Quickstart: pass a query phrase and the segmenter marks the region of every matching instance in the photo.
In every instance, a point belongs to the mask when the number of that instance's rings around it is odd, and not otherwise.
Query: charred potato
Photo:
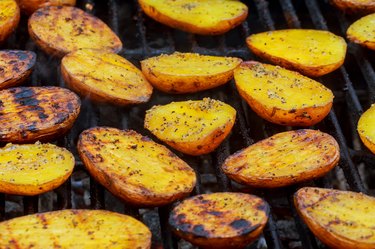
[[[162,91],[169,93],[191,93],[209,89],[222,85],[226,83],[233,78],[233,71],[242,61],[241,59],[232,57],[225,57],[201,55],[193,53],[183,53],[175,52],[174,54],[168,55],[162,55],[146,59],[141,62],[142,70],[143,73],[153,86]]]
[[[1,43],[6,40],[11,33],[15,30],[18,25],[20,18],[20,11],[18,6],[15,0],[1,0],[0,3],[0,43]]]
[[[242,248],[256,239],[261,233],[268,219],[269,211],[268,204],[260,198],[255,196],[241,193],[228,193],[223,193],[203,194],[185,200],[174,208],[169,217],[169,222],[173,230],[178,236],[202,248],[221,248],[225,249],[232,248]]]
[[[94,248],[149,249],[151,244],[151,233],[145,225],[132,217],[112,212],[101,210],[62,210],[57,211],[30,215],[16,218],[0,223],[0,248],[52,248],[71,249]]]
[[[349,40],[355,43],[357,43],[361,45],[370,49],[375,50],[375,13],[370,15],[363,17],[355,22],[348,28],[347,32],[347,36]],[[375,7],[375,2],[374,5]]]
[[[370,151],[375,154],[375,104],[373,104],[367,111],[363,113],[359,120],[357,129],[359,134],[362,141]]]
[[[152,87],[145,78],[140,70],[124,58],[114,53],[90,49],[83,49],[68,54],[62,59],[61,68],[62,75],[66,84],[73,90],[81,95],[86,96],[97,102],[107,102],[123,106],[125,105],[142,103],[148,101],[152,93]]]
[[[215,35],[222,34],[232,29],[242,23],[246,19],[248,12],[247,6],[239,1],[223,0],[203,0],[199,1],[183,0],[138,0],[139,3],[144,12],[150,17],[157,21],[173,28],[176,28],[188,32],[204,35]]]
[[[371,0],[331,0],[332,3],[338,8],[345,12],[349,13],[371,13],[375,12],[375,1]]]
[[[251,51],[258,56],[286,68],[298,71],[308,76],[317,77],[330,73],[340,67],[344,61],[346,53],[346,45],[345,40],[341,37],[337,36],[330,32],[321,30],[295,29],[270,31],[252,35],[247,38],[246,42]]]
[[[21,143],[34,142],[38,140],[46,141],[62,135],[70,129],[78,115],[80,110],[80,100],[78,96],[72,92],[66,89],[57,87],[21,87],[17,88],[12,88],[0,91],[0,142],[6,142]]]
[[[306,187],[299,190],[294,197],[294,202],[298,212],[310,229],[320,240],[331,248],[342,249],[371,249],[375,248],[375,229],[374,225],[375,217],[375,198],[361,193],[328,189]]]
[[[237,88],[240,94],[257,114],[270,122],[282,125],[299,126],[310,126],[319,122],[324,119],[331,109],[334,96],[331,90],[330,90],[320,83],[304,76],[296,72],[279,67],[252,61],[243,63],[234,71],[234,76]]]
[[[162,145],[156,143],[146,137],[144,137],[134,131],[125,131],[112,128],[96,127],[85,131],[79,136],[78,149],[82,161],[93,177],[115,195],[136,206],[159,206],[167,204],[186,196],[193,190],[196,180],[195,172],[184,162]]]
[[[144,127],[150,131],[158,138],[177,150],[190,155],[200,155],[209,153],[216,149],[220,144],[229,134],[234,124],[236,115],[235,109],[220,101],[207,98],[197,101],[191,101],[175,102],[162,106],[155,106],[146,112]]]
[[[76,4],[76,0],[17,0],[19,5],[20,9],[27,14],[30,15],[38,9],[43,7],[50,6],[65,6],[63,5],[73,6]]]
[[[39,9],[33,13],[28,22],[28,28],[30,36],[38,46],[44,50],[47,53],[61,57],[68,53],[81,48],[89,48],[109,51],[117,53],[122,49],[122,43],[115,33],[103,22],[99,19],[89,14],[78,8],[66,6],[51,6]]]
[[[340,157],[339,147],[334,138],[327,134],[319,131],[311,130],[302,130],[290,131],[277,134],[271,137],[258,142],[232,155],[226,159],[222,166],[222,170],[232,179],[238,182],[255,187],[266,188],[270,188],[281,187],[317,178],[324,175],[337,165]]]

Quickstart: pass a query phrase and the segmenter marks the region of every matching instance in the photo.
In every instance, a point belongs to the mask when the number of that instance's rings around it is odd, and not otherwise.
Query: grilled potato
[[[65,6],[63,5],[73,6],[76,4],[76,0],[17,0],[18,2],[18,4],[21,10],[27,14],[30,15],[38,9],[43,7],[50,6]]]
[[[306,187],[301,189],[295,194],[294,199],[295,205],[300,215],[311,230],[320,240],[331,248],[342,249],[371,249],[375,248],[375,229],[374,225],[375,219],[375,198],[359,193],[328,189]]]
[[[355,43],[357,43],[361,45],[370,49],[375,50],[375,13],[372,14],[364,17],[363,17],[355,22],[348,28],[347,32],[347,36],[349,40]],[[374,2],[374,7],[375,5],[375,0]]]
[[[242,61],[241,59],[232,57],[225,57],[201,55],[194,53],[183,53],[175,52],[174,54],[168,55],[162,55],[146,59],[141,62],[142,70],[143,73],[150,82],[159,90],[169,93],[191,93],[209,89],[222,85],[226,83],[233,78],[233,71]]]
[[[243,63],[234,71],[234,76],[237,88],[240,94],[257,114],[268,121],[278,124],[296,126],[310,126],[319,122],[324,119],[331,109],[334,96],[331,90],[330,90],[323,85],[296,72],[279,67],[252,61]]]
[[[73,249],[91,248],[136,249],[149,249],[151,244],[151,233],[145,225],[132,217],[112,212],[101,210],[63,210],[57,211],[30,215],[16,218],[0,223],[0,248],[50,248]]]
[[[81,95],[86,96],[97,102],[108,102],[113,104],[124,105],[141,103],[146,102],[150,99],[152,92],[152,87],[145,78],[140,70],[124,58],[114,53],[90,49],[83,49],[68,54],[62,59],[61,68],[62,75],[66,84],[73,90]]]
[[[152,141],[148,138],[142,136],[134,131],[125,131],[112,128],[96,127],[85,131],[79,136],[78,149],[81,158],[86,167],[90,172],[90,174],[115,195],[123,199],[128,202],[138,206],[160,206],[170,203],[187,195],[194,189],[196,178],[194,171],[183,161],[165,147]]]
[[[234,108],[220,101],[207,98],[202,99],[204,100],[194,101],[173,102],[163,106],[155,106],[146,112],[145,122],[144,126],[154,134],[158,138],[177,150],[190,155],[200,155],[209,153],[216,149],[229,134],[235,122],[236,112]]]
[[[366,146],[371,151],[375,154],[375,104],[373,104],[367,111],[363,113],[359,120],[357,129],[359,134],[362,141]]]
[[[296,70],[308,76],[317,77],[330,73],[340,67],[344,61],[346,53],[346,45],[345,40],[341,37],[337,36],[330,32],[321,30],[295,29],[270,31],[252,35],[247,38],[246,42],[251,51],[258,56],[289,69]]]
[[[331,0],[332,3],[338,8],[345,12],[350,13],[371,13],[375,12],[375,1],[373,0]]]
[[[20,18],[20,11],[18,6],[15,0],[1,0],[0,3],[0,43],[1,43],[6,40],[11,33],[15,30],[18,25]]]
[[[248,12],[247,6],[239,1],[225,0],[202,0],[198,1],[184,0],[138,0],[141,7],[147,15],[155,20],[173,28],[176,28],[188,32],[204,35],[215,35],[222,34],[232,29],[242,23],[246,19]]]
[[[265,188],[270,188],[281,187],[317,178],[322,176],[329,172],[338,163],[340,156],[339,146],[333,137],[325,133],[318,131],[305,129],[293,131],[283,132],[258,142],[232,155],[226,159],[222,166],[222,170],[232,179],[240,183],[256,187]]]
[[[34,142],[38,140],[47,141],[63,134],[70,129],[78,115],[80,110],[80,100],[78,96],[72,92],[66,89],[57,87],[19,87],[0,91],[0,142],[6,142],[21,143]]]
[[[190,242],[200,247],[207,248],[242,248],[256,239],[261,233],[268,219],[269,211],[268,204],[260,198],[255,196],[241,193],[230,193],[216,193],[199,195],[185,200],[173,209],[169,218],[169,222],[173,230],[177,235]]]
[[[33,51],[10,50],[4,50],[0,52],[0,89],[2,89],[15,86],[20,84],[28,78],[35,64],[36,60],[36,55]]]
[[[61,57],[66,54],[80,48],[89,48],[105,50],[117,53],[122,49],[122,44],[120,40],[112,30],[103,22],[99,19],[75,7],[63,6],[50,6],[36,10],[29,19],[28,26],[29,33],[34,42],[47,53]]]

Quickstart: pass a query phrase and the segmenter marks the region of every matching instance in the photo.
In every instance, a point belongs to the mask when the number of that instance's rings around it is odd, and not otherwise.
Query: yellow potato
[[[61,57],[68,53],[81,48],[91,48],[109,51],[117,53],[122,49],[122,45],[121,41],[111,29],[103,22],[99,19],[89,14],[78,8],[66,6],[50,6],[39,9],[33,13],[28,22],[28,28],[30,36],[38,46],[42,48],[47,53]]]
[[[20,11],[18,6],[15,0],[1,0],[0,3],[0,43],[1,43],[6,40],[11,33],[15,30],[18,25],[20,18]]]
[[[341,37],[337,36],[330,32],[321,30],[295,29],[271,31],[256,34],[249,36],[246,41],[248,46],[253,53],[274,63],[289,69],[297,70],[303,74],[310,76],[317,77],[330,73],[340,67],[344,61],[346,53],[346,41]]]
[[[140,103],[147,102],[151,96],[152,92],[152,87],[145,78],[140,70],[124,58],[114,53],[90,49],[82,49],[70,53],[63,58],[61,64],[61,71],[65,82],[71,89],[80,94],[88,97],[97,102],[108,102],[113,104],[122,105],[136,104]]]
[[[76,0],[17,0],[19,6],[21,10],[29,15],[31,14],[38,9],[43,7],[50,6],[62,6],[66,5],[73,6],[76,4]]]
[[[222,166],[224,173],[237,182],[256,187],[265,188],[272,188],[285,186],[317,178],[324,175],[337,165],[340,157],[339,147],[334,138],[327,134],[319,131],[311,130],[297,130],[280,133],[256,143],[244,149],[237,152],[226,159]]]
[[[242,61],[241,59],[232,57],[225,57],[201,55],[194,53],[182,53],[176,52],[170,55],[162,55],[146,59],[141,62],[142,70],[143,73],[152,84],[159,90],[169,93],[191,93],[209,89],[222,85],[226,83],[233,78],[233,71]]]
[[[334,96],[331,90],[318,82],[304,76],[296,72],[285,69],[278,66],[274,66],[253,61],[243,63],[234,71],[234,76],[237,88],[240,94],[257,114],[268,121],[278,124],[296,126],[310,126],[319,122],[324,119],[331,109]]]
[[[165,25],[188,32],[204,35],[215,35],[222,34],[232,29],[242,23],[246,19],[248,12],[247,6],[239,1],[227,0],[201,0],[197,1],[185,0],[138,0],[141,7],[146,14],[157,21],[162,23]]]
[[[371,249],[375,248],[375,229],[374,225],[375,217],[375,198],[361,193],[328,189],[306,187],[301,189],[295,194],[294,199],[295,205],[300,215],[311,230],[320,240],[331,248],[340,249]]]
[[[184,162],[164,146],[156,143],[146,137],[144,137],[134,131],[124,131],[113,128],[96,127],[85,131],[81,134],[78,143],[78,151],[83,162],[93,177],[115,195],[123,199],[128,202],[138,206],[159,206],[171,203],[186,196],[194,189],[196,178],[194,171]]]
[[[375,154],[375,104],[373,104],[367,111],[363,113],[359,120],[357,130],[363,143],[365,144],[367,148]]]
[[[220,101],[207,98],[202,99],[204,100],[193,101],[173,102],[163,106],[155,106],[146,112],[144,127],[149,130],[161,140],[177,150],[190,155],[200,155],[209,153],[216,149],[229,134],[235,122],[236,112],[234,108]]]
[[[33,248],[43,249],[50,248],[73,249],[97,249],[101,248],[122,249],[149,249],[151,245],[151,233],[145,225],[132,217],[112,212],[101,210],[63,210],[57,211],[30,215],[16,218],[0,223],[0,248],[20,249]]]
[[[361,45],[370,49],[375,50],[375,13],[372,14],[364,17],[363,17],[355,22],[348,28],[347,32],[347,36],[349,40],[355,43],[357,43]]]
[[[185,200],[174,208],[169,217],[169,222],[173,230],[177,235],[190,242],[200,247],[207,248],[221,248],[225,249],[232,248],[242,248],[256,239],[261,233],[268,219],[269,211],[268,204],[260,198],[255,196],[241,193],[233,193],[226,192],[222,193],[202,194]]]
[[[375,1],[373,0],[331,0],[332,3],[338,8],[345,12],[350,13],[371,13],[375,12]]]

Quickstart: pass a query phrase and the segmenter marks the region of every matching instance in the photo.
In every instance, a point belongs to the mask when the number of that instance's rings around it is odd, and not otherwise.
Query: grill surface
[[[334,106],[328,117],[314,128],[331,134],[338,140],[341,150],[341,159],[338,167],[326,176],[318,180],[294,186],[273,190],[253,189],[231,182],[221,171],[219,166],[228,155],[259,140],[279,132],[291,129],[266,122],[256,115],[239,96],[232,82],[216,89],[194,94],[180,95],[166,95],[156,90],[150,102],[146,104],[127,108],[92,103],[88,100],[83,100],[81,114],[74,126],[67,136],[56,141],[58,145],[66,147],[76,155],[76,168],[70,180],[54,191],[35,197],[12,196],[0,194],[0,220],[32,213],[69,208],[107,209],[131,215],[145,222],[153,231],[153,248],[194,248],[187,243],[179,240],[171,234],[167,222],[170,206],[152,209],[137,209],[126,204],[114,197],[89,177],[78,157],[75,146],[79,133],[87,128],[95,126],[109,126],[125,129],[133,129],[143,134],[152,137],[150,133],[142,128],[145,111],[155,104],[164,104],[174,101],[211,97],[222,100],[232,105],[238,112],[236,124],[230,137],[213,153],[207,156],[191,157],[176,153],[194,168],[198,175],[198,182],[193,194],[223,191],[239,191],[251,193],[261,196],[271,204],[271,216],[262,237],[248,248],[326,248],[312,234],[299,218],[293,205],[292,195],[300,186],[315,186],[353,190],[375,195],[375,157],[361,144],[356,131],[356,124],[362,112],[375,102],[375,93],[374,52],[360,48],[358,45],[348,44],[348,53],[344,66],[332,73],[317,80],[333,90],[335,95]],[[235,56],[248,60],[252,59],[259,60],[245,47],[245,38],[250,34],[269,30],[289,28],[308,28],[329,30],[344,37],[346,29],[357,17],[343,15],[323,0],[286,0],[272,1],[260,0],[244,1],[249,7],[249,16],[246,22],[223,36],[209,37],[197,36],[168,28],[152,20],[144,15],[135,1],[110,0],[106,1],[80,0],[77,5],[105,21],[122,39],[124,47],[120,54],[139,66],[139,60],[152,56],[175,51],[191,51],[205,54]],[[59,60],[51,57],[39,50],[29,38],[27,31],[27,18],[23,17],[18,29],[1,48],[24,49],[36,51],[38,56],[35,69],[30,79],[26,84],[35,86],[46,85],[64,86],[59,70]]]

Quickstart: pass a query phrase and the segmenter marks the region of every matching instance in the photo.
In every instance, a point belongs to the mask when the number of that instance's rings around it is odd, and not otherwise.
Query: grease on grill
[[[22,11],[29,15],[31,14],[38,9],[43,7],[50,6],[65,6],[63,5],[73,6],[76,4],[76,0],[17,0],[20,8],[21,10]]]
[[[18,25],[20,18],[20,11],[15,0],[1,0],[0,3],[0,44],[7,39],[10,34],[15,30]]]
[[[363,113],[359,120],[357,129],[359,134],[362,141],[370,151],[375,154],[375,104],[373,104],[367,111]]]
[[[347,32],[347,36],[350,41],[357,43],[361,45],[370,49],[375,50],[375,13],[374,13],[367,16],[361,18],[355,22],[348,28]],[[374,12],[375,10],[375,2],[374,4]]]

